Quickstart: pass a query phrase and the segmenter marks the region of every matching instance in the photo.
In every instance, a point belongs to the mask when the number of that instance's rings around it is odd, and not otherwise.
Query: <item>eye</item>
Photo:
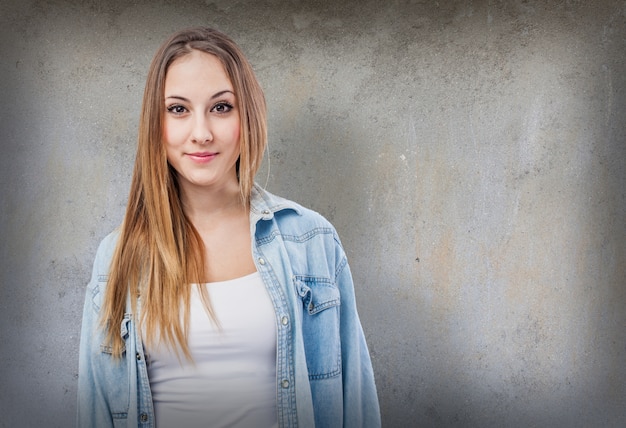
[[[215,112],[219,114],[224,114],[230,112],[233,108],[233,107],[230,103],[224,102],[220,102],[218,103],[212,107],[211,112]]]
[[[167,111],[175,115],[181,115],[186,113],[187,109],[183,106],[179,104],[175,104],[167,107]]]

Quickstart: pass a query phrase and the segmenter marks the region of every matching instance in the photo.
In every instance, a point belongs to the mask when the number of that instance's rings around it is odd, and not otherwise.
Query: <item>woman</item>
[[[265,99],[251,67],[235,43],[217,30],[198,28],[181,31],[166,41],[154,56],[147,78],[140,121],[138,147],[127,210],[121,228],[105,238],[98,249],[84,307],[79,364],[78,421],[80,427],[123,426],[170,426],[303,427],[380,426],[380,417],[371,364],[357,312],[352,280],[346,257],[334,228],[323,217],[293,202],[272,195],[253,183],[267,143]]]

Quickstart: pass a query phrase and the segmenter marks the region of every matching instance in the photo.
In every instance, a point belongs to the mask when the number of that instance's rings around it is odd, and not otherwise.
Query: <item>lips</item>
[[[216,152],[195,152],[193,153],[188,153],[187,156],[192,160],[199,163],[203,163],[208,162],[215,158],[216,157],[218,153]]]

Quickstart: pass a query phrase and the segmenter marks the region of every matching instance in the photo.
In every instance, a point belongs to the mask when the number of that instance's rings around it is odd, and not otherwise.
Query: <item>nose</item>
[[[206,144],[213,141],[213,136],[211,131],[210,120],[206,117],[202,115],[197,115],[194,122],[192,133],[192,142],[199,144]]]

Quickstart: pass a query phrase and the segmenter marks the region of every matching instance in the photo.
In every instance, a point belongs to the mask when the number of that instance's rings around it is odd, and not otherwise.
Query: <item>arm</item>
[[[341,311],[340,326],[343,384],[344,412],[344,427],[380,427],[380,412],[373,371],[365,338],[358,315],[352,277],[345,255],[341,250],[342,255],[338,265],[336,281],[341,295]]]
[[[94,308],[92,297],[94,286],[91,282],[87,289],[81,331],[79,359],[78,394],[77,413],[77,427],[113,427],[113,421],[107,409],[107,404],[103,397],[102,392],[97,389],[98,368],[97,355],[99,351],[97,339],[101,336],[98,332],[98,313]]]
[[[111,356],[101,349],[104,337],[104,330],[99,326],[101,301],[106,284],[108,269],[112,253],[115,246],[115,236],[112,234],[103,240],[99,247],[95,259],[91,279],[87,287],[82,319],[79,353],[79,366],[77,412],[77,427],[113,427],[113,418],[109,398],[112,392],[110,386],[116,382],[116,371],[124,370],[125,364],[121,361],[113,362]]]

